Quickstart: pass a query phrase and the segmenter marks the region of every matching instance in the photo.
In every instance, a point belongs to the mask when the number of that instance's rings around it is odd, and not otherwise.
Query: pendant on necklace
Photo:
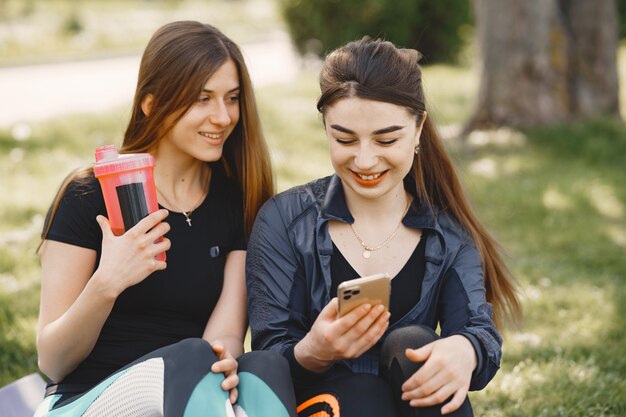
[[[362,253],[362,255],[365,259],[369,259],[371,255],[371,252],[369,250],[365,249],[364,249]]]
[[[181,213],[185,216],[186,219],[185,220],[188,224],[190,228],[192,226],[191,219],[187,212],[182,211],[184,212]]]

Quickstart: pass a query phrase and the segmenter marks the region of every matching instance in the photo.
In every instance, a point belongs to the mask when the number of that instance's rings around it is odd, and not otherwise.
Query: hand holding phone
[[[372,275],[342,282],[337,289],[339,315],[343,316],[356,307],[364,303],[377,304],[382,304],[388,312],[389,306],[391,283],[391,278],[386,272]]]

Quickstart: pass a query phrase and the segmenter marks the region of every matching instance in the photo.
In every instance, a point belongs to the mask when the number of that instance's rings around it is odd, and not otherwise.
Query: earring
[[[414,149],[415,154],[419,154],[420,150],[420,147],[419,142],[415,147],[415,151]]]

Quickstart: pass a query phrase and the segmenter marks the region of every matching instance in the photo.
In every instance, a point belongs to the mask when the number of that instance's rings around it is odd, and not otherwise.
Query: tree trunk
[[[468,129],[503,126],[524,127],[591,118],[608,115],[619,117],[617,62],[618,32],[617,8],[615,0],[474,0],[477,38],[482,60],[481,76],[477,107],[468,124]]]

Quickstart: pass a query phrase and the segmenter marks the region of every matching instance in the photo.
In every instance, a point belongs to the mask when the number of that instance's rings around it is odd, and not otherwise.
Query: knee
[[[438,335],[431,328],[421,325],[415,325],[399,328],[394,330],[388,334],[383,343],[381,349],[381,363],[387,365],[391,362],[393,358],[404,358],[404,353],[407,348],[412,349],[417,349],[438,339]]]
[[[269,373],[276,374],[282,374],[289,375],[290,373],[289,363],[281,354],[274,351],[261,351],[259,350],[246,353],[238,358],[239,368],[240,372],[249,372],[255,374],[265,374]]]
[[[212,363],[218,359],[209,342],[201,338],[187,338],[175,344],[175,350],[180,357],[193,358],[197,360],[209,361]]]

